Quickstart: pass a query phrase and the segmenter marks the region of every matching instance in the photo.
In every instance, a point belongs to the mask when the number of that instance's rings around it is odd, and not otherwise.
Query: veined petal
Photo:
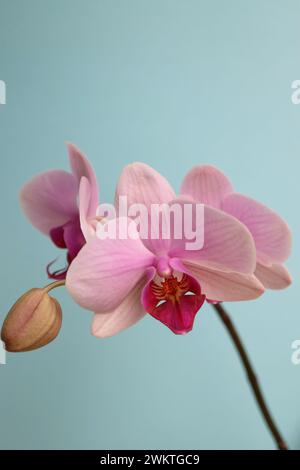
[[[162,225],[157,221],[157,217],[160,217],[160,221],[164,219],[164,211],[158,211],[158,205],[164,204],[166,206],[175,196],[173,189],[165,178],[155,170],[146,164],[137,162],[127,166],[123,169],[118,182],[115,197],[115,205],[117,211],[121,209],[119,197],[126,196],[128,211],[134,205],[143,205],[140,212],[138,208],[136,213],[133,212],[128,215],[134,217],[138,217],[139,229],[145,245],[150,250],[156,254],[160,254],[165,253],[168,249],[170,244],[170,240],[163,240],[161,234],[161,229]],[[157,230],[157,235],[153,234]]]
[[[97,337],[103,338],[112,336],[132,326],[146,315],[145,311],[141,303],[141,293],[146,281],[145,275],[133,288],[115,310],[105,313],[95,313],[92,324],[92,334]]]
[[[185,236],[179,240],[172,240],[172,246],[169,252],[169,256],[180,258],[183,260],[190,261],[205,267],[225,271],[234,271],[247,274],[253,274],[256,264],[256,253],[253,239],[249,231],[243,224],[233,217],[219,210],[203,204],[203,217],[197,218],[196,210],[196,203],[189,203],[192,207],[193,230],[196,230],[200,241],[202,232],[203,248],[187,249],[187,245],[192,241]],[[178,198],[176,202],[184,205],[185,201],[182,199]]]
[[[256,268],[255,275],[260,281],[264,286],[266,288],[277,290],[279,289],[283,289],[287,287],[292,283],[292,279],[288,271],[283,264],[274,264],[270,266],[265,266],[259,263],[258,263]]]
[[[67,146],[69,154],[70,164],[72,172],[75,177],[77,181],[78,188],[82,177],[86,177],[88,179],[90,186],[90,198],[88,210],[88,214],[95,217],[98,204],[98,186],[96,177],[93,169],[90,163],[83,153],[74,145],[68,142]]]
[[[169,203],[175,196],[175,194],[172,188],[166,179],[158,172],[146,164],[138,162],[129,165],[124,168],[121,174],[117,185],[115,197],[115,205],[118,211],[119,205],[119,196],[127,196],[128,209],[133,204],[143,204],[149,209],[151,204]]]
[[[81,250],[72,263],[68,271],[66,281],[66,285],[71,295],[77,303],[83,307],[93,311],[105,312],[109,312],[117,308],[145,273],[145,269],[154,263],[154,256],[145,247],[139,238],[135,239],[130,238],[120,239],[118,236],[114,239],[107,238],[101,240],[96,237],[88,242]],[[111,220],[105,225],[108,231],[116,225],[118,230],[122,224],[124,226],[132,226],[133,222],[126,219]]]
[[[216,208],[220,208],[222,199],[229,194],[233,192],[233,187],[228,179],[221,171],[214,167],[209,165],[195,166],[185,177],[182,184],[180,194],[190,196],[196,201]]]
[[[256,298],[263,294],[264,288],[260,282],[254,275],[250,275],[233,272],[224,272],[219,270],[206,268],[189,262],[183,262],[187,270],[200,284],[202,293],[209,299],[220,301],[234,301],[251,300]],[[170,264],[172,265],[174,269],[180,269],[180,264],[178,264],[178,260],[171,260]]]
[[[91,222],[96,220],[96,211],[93,215],[89,213],[90,209],[91,199],[92,195],[90,182],[86,177],[82,177],[80,182],[79,193],[79,209],[80,223],[81,229],[86,241],[89,240],[95,236],[95,225]]]
[[[222,209],[235,217],[247,226],[251,233],[255,242],[258,262],[265,264],[275,264],[284,262],[289,256],[291,248],[291,234],[288,226],[284,220],[269,208],[260,203],[255,200],[240,194],[234,193],[226,197],[222,204]]]
[[[78,212],[77,205],[77,184],[73,175],[61,170],[52,170],[36,176],[29,181],[20,191],[20,202],[22,209],[29,220],[36,228],[48,236],[51,229],[64,225],[67,222]]]

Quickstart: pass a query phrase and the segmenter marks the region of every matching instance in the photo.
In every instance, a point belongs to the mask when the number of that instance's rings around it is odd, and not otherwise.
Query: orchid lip
[[[195,317],[205,300],[205,296],[201,294],[201,289],[199,283],[188,274],[172,270],[167,276],[161,276],[157,269],[156,276],[145,287],[142,294],[142,302],[146,311],[152,316],[167,326],[172,331],[176,334],[184,334],[192,330]],[[161,268],[166,268],[165,260],[159,259],[157,265]]]
[[[53,272],[50,271],[50,268],[55,261],[50,262],[47,266],[47,273],[49,278],[56,279],[65,279],[68,268],[73,259],[75,258],[85,242],[80,226],[79,217],[77,216],[72,219],[63,225],[58,227],[53,228],[50,232],[50,237],[53,242],[58,248],[67,249],[67,265],[63,268]]]

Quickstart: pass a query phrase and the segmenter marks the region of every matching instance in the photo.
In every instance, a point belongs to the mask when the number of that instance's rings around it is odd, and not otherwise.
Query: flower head
[[[205,165],[194,167],[184,178],[181,189],[181,194],[190,197],[195,201],[201,202],[225,212],[231,215],[240,221],[248,228],[252,235],[255,243],[257,256],[257,263],[255,273],[256,276],[266,288],[275,289],[282,289],[288,286],[292,281],[289,273],[283,264],[289,256],[291,248],[291,234],[288,226],[282,218],[269,208],[257,201],[239,193],[235,192],[228,178],[219,170],[212,166]]]
[[[23,187],[20,193],[20,200],[21,206],[26,216],[35,227],[50,238],[57,247],[67,249],[67,262],[69,266],[93,231],[93,227],[90,221],[95,217],[98,204],[98,189],[96,177],[90,164],[85,156],[73,144],[68,144],[71,173],[61,170],[48,171],[34,177]],[[49,277],[56,279],[65,279],[67,268],[50,274],[51,262],[47,268]]]
[[[188,250],[185,235],[178,240],[171,230],[169,239],[164,238],[160,232],[157,238],[142,239],[134,220],[126,218],[108,221],[106,225],[108,230],[113,223],[132,235],[126,237],[100,239],[96,237],[88,241],[71,265],[67,274],[66,285],[74,300],[85,308],[97,312],[94,318],[92,329],[94,335],[101,337],[110,336],[132,325],[144,316],[146,312],[166,325],[175,333],[184,334],[192,329],[195,316],[206,298],[231,301],[253,299],[261,295],[264,290],[262,285],[253,274],[256,263],[256,253],[253,239],[248,229],[235,218],[214,208],[204,205],[204,244],[201,249]],[[167,181],[158,173],[146,165],[138,163],[125,168],[120,178],[116,193],[116,206],[119,196],[127,195],[129,204],[142,203],[148,207],[152,204],[166,203],[182,206],[188,201],[184,198],[177,198]],[[192,213],[196,212],[196,203],[189,202],[192,208]]]

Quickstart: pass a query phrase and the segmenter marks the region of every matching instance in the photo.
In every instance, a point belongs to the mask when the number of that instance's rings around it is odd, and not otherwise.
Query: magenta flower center
[[[147,284],[142,295],[142,302],[146,311],[155,318],[170,328],[175,334],[184,334],[191,330],[193,326],[195,316],[201,307],[205,300],[205,296],[201,294],[201,289],[199,284],[194,278],[187,274],[174,272],[170,266],[160,260],[157,267],[157,276]],[[164,270],[164,275],[161,274]]]
[[[151,283],[151,289],[156,298],[158,302],[163,301],[170,301],[174,304],[180,301],[181,296],[186,294],[189,290],[189,283],[187,275],[184,273],[182,279],[180,280],[172,274],[171,276],[163,280],[160,286],[153,281]]]

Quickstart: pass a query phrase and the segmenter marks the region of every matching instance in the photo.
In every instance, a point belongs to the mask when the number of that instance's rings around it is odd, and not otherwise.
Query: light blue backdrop
[[[7,104],[0,106],[1,212],[1,320],[14,301],[24,290],[46,283],[44,266],[57,255],[57,250],[25,221],[18,206],[18,190],[32,175],[51,168],[68,168],[64,141],[73,141],[87,153],[99,177],[102,201],[112,202],[117,177],[125,163],[139,160],[154,166],[178,189],[184,173],[197,163],[211,163],[220,167],[230,176],[237,189],[262,201],[282,214],[290,224],[294,235],[294,250],[288,265],[294,277],[294,285],[284,292],[269,292],[257,301],[227,305],[247,346],[276,419],[291,446],[300,449],[300,367],[291,364],[291,341],[300,338],[299,281],[300,221],[298,205],[300,190],[300,106],[291,104],[291,82],[300,78],[300,1],[250,0],[209,1],[191,0],[0,0],[0,78],[7,83]],[[7,365],[0,367],[0,447],[5,449],[80,448],[181,448],[216,449],[274,448],[254,402],[236,354],[226,332],[210,306],[205,306],[198,315],[193,333],[179,338],[150,317],[131,329],[111,339],[99,340],[89,335],[91,315],[74,304],[64,291],[56,290],[64,312],[63,328],[57,341],[43,349],[28,353],[7,355]]]

